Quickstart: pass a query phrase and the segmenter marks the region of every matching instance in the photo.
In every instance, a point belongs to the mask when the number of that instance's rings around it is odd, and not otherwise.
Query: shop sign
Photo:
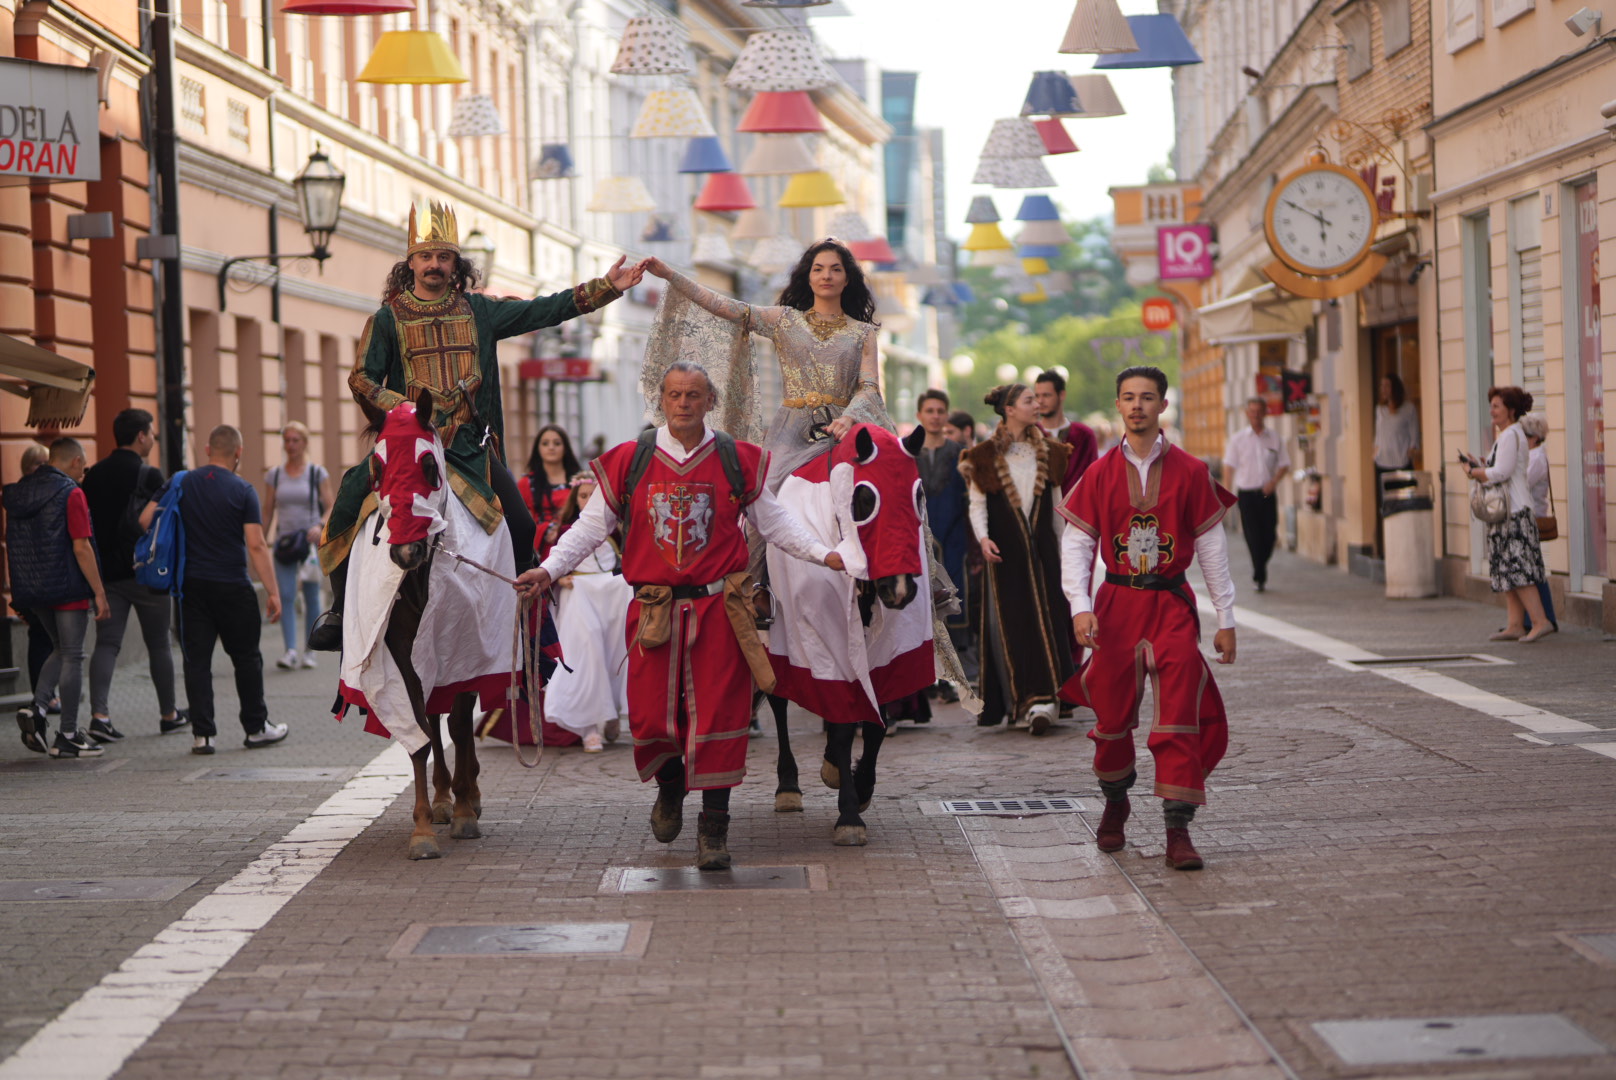
[[[1165,331],[1173,326],[1176,320],[1176,316],[1172,302],[1164,297],[1151,297],[1143,302],[1141,310],[1141,320],[1145,328],[1153,332]]]
[[[1575,187],[1576,249],[1578,288],[1577,366],[1582,409],[1581,464],[1586,550],[1589,574],[1605,576],[1607,568],[1605,435],[1599,253],[1599,236],[1597,184],[1593,180]]]
[[[1211,248],[1212,242],[1212,230],[1209,224],[1158,226],[1158,276],[1160,280],[1203,280],[1211,277],[1213,272]]]
[[[598,378],[593,361],[589,358],[560,357],[556,358],[538,358],[522,361],[519,366],[519,376],[524,379],[547,379],[559,381],[591,381]]]
[[[100,180],[98,70],[0,57],[0,183],[9,178],[89,181]]]

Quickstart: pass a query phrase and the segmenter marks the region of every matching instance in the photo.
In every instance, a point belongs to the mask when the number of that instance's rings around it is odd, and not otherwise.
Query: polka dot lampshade
[[[757,32],[750,36],[724,81],[729,88],[757,92],[778,92],[817,89],[834,84],[838,77],[823,60],[811,36],[805,31],[794,29],[777,29]]]
[[[651,15],[630,19],[626,25],[618,53],[610,70],[615,75],[660,75],[685,73],[690,70],[687,55],[685,32],[678,22],[666,16]]]

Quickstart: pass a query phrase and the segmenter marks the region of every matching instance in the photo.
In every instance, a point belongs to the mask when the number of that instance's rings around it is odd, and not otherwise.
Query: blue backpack
[[[180,513],[180,503],[183,491],[182,481],[187,471],[181,470],[172,476],[166,492],[158,501],[158,510],[149,529],[136,541],[133,565],[135,581],[155,590],[179,596],[185,568],[185,535]]]

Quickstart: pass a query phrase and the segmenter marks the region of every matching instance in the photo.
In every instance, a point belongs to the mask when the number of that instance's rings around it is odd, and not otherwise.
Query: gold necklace
[[[804,314],[804,318],[810,330],[819,341],[823,342],[828,341],[836,331],[846,326],[848,316],[844,313],[840,313],[833,317],[822,316],[814,309],[810,308]]]

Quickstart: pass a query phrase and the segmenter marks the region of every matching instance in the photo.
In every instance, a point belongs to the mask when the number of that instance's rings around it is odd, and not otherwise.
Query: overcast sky
[[[1023,193],[970,185],[979,153],[995,118],[1017,115],[1034,71],[1056,69],[1073,75],[1091,70],[1095,57],[1057,52],[1075,2],[1067,0],[843,0],[852,16],[813,18],[811,24],[833,56],[870,59],[885,69],[918,71],[917,124],[944,129],[948,176],[947,232],[962,238],[969,229],[962,221],[972,194],[993,194],[1001,215],[1012,218]],[[1111,72],[1111,81],[1129,115],[1113,118],[1065,121],[1081,152],[1043,158],[1059,185],[1050,192],[1068,218],[1083,219],[1110,214],[1109,186],[1143,183],[1150,165],[1167,160],[1174,135],[1169,69]],[[1119,0],[1124,14],[1155,13],[1155,0]]]

